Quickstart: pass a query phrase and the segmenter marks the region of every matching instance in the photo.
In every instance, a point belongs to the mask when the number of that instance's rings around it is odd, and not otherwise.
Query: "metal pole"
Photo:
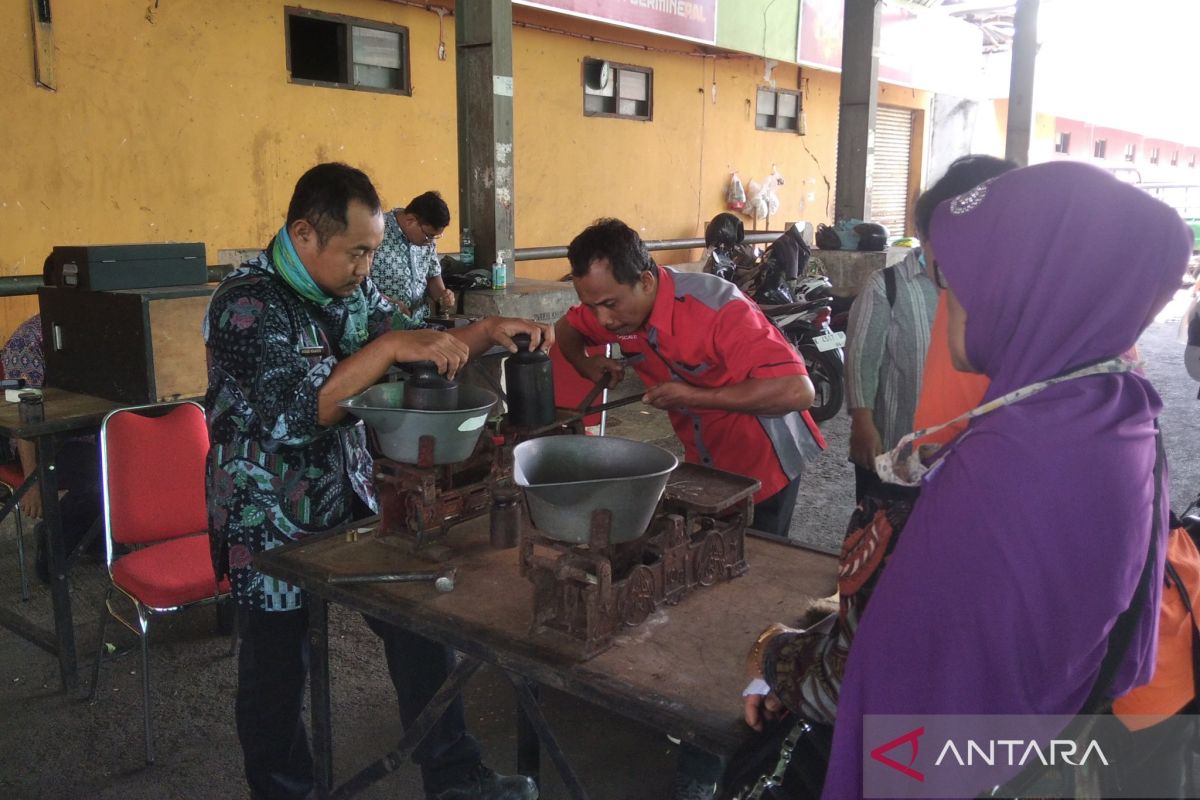
[[[835,220],[855,218],[866,220],[870,218],[871,175],[873,168],[873,149],[878,101],[878,61],[881,0],[844,0],[841,88],[838,127],[838,144],[836,174]]]
[[[1008,111],[1007,117],[1005,154],[1007,158],[1023,166],[1028,164],[1034,111],[1033,101],[1034,97],[1035,67],[1037,51],[1037,20],[1039,0],[1017,0],[1014,23]]]

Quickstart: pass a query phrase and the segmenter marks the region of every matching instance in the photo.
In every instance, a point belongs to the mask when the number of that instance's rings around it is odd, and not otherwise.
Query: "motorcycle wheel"
[[[798,347],[815,390],[815,397],[809,412],[815,422],[822,422],[832,418],[840,411],[844,400],[844,390],[841,363],[833,353],[819,351],[814,345],[806,344]]]

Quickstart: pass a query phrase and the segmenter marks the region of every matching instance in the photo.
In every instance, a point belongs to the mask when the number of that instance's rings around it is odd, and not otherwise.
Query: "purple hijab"
[[[824,798],[863,798],[862,717],[866,714],[1076,714],[1095,684],[1112,625],[1132,599],[1146,560],[1153,515],[1157,514],[1165,544],[1167,499],[1154,506],[1155,421],[1162,403],[1149,381],[1128,372],[1069,381],[972,421],[926,483],[860,624],[846,669]],[[930,236],[937,264],[967,313],[966,343],[969,360],[992,380],[987,399],[1126,352],[1179,286],[1193,236],[1173,209],[1087,164],[1056,162],[1013,171],[938,206]],[[1151,596],[1109,692],[1116,696],[1150,679],[1153,667],[1164,544],[1159,545]]]

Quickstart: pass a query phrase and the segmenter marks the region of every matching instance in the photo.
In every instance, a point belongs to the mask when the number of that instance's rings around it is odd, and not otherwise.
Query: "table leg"
[[[504,670],[504,673],[516,691],[518,702],[533,729],[559,774],[572,800],[588,800],[588,795],[579,778],[570,764],[542,713],[541,708],[532,688],[532,684],[519,676]]]
[[[67,555],[63,540],[61,513],[58,496],[58,482],[55,463],[59,443],[53,435],[37,437],[36,443],[38,484],[42,495],[43,517],[49,549],[48,556],[55,627],[62,684],[65,693],[76,694],[79,689],[75,640],[69,588]]]
[[[402,766],[433,727],[439,721],[453,701],[460,695],[467,683],[482,664],[479,660],[464,655],[413,723],[405,732],[395,749],[362,770],[336,789],[330,796],[336,800],[352,797]]]
[[[323,800],[329,797],[332,789],[333,769],[331,700],[328,639],[328,601],[313,595],[306,595],[309,611],[310,681],[312,735],[314,762],[314,774],[317,796]]]
[[[516,713],[517,739],[517,772],[531,778],[540,786],[540,742],[538,738],[536,729],[518,698]],[[535,701],[540,702],[540,688],[535,685],[529,688]]]

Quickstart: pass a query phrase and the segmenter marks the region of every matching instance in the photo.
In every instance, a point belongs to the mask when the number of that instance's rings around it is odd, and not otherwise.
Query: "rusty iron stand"
[[[672,473],[661,506],[644,535],[632,541],[612,544],[611,510],[597,509],[592,516],[588,542],[582,546],[565,543],[527,525],[521,536],[520,572],[534,584],[533,632],[566,656],[584,661],[607,650],[620,628],[640,626],[658,607],[676,604],[693,592],[746,573],[744,537],[753,515],[752,496],[759,482],[697,465],[682,464]]]

